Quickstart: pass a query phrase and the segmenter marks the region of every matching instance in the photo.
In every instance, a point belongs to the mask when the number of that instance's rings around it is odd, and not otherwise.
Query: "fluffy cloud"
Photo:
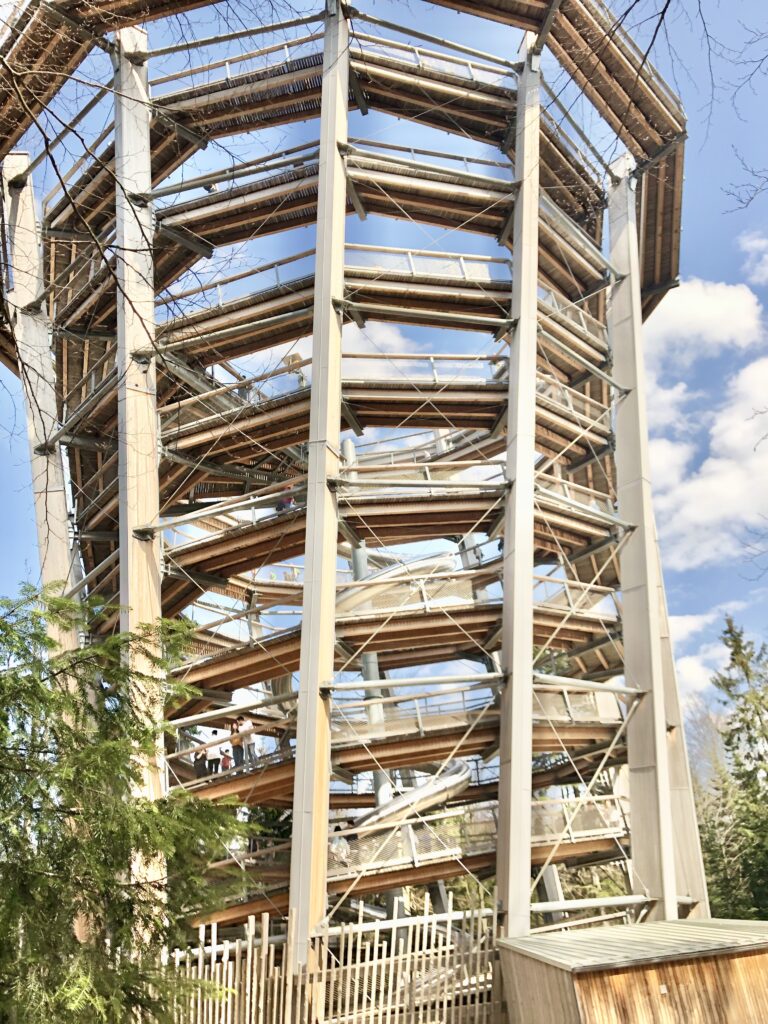
[[[418,352],[421,346],[407,337],[398,325],[384,322],[371,321],[361,328],[352,323],[345,326],[343,339],[345,351],[372,352],[391,354],[396,354],[404,352]]]
[[[747,349],[763,339],[762,309],[757,296],[746,284],[729,284],[692,278],[685,281],[668,295],[649,320],[645,329],[645,347],[649,363],[653,367],[668,365],[673,359],[678,367],[689,365],[697,359],[717,355],[725,349]]]
[[[670,615],[670,628],[672,639],[676,646],[683,647],[693,638],[712,625],[722,621],[725,615],[735,613],[747,607],[747,603],[743,601],[732,601],[719,604],[705,612],[696,614]]]
[[[673,639],[677,647],[687,648],[689,641],[704,633],[693,649],[676,658],[676,668],[679,689],[684,702],[689,702],[709,687],[713,675],[727,666],[730,654],[720,638],[724,615],[739,612],[748,607],[748,602],[737,600],[720,604],[703,613],[690,615],[671,616],[670,623]],[[749,596],[754,598],[754,593]]]
[[[768,374],[768,358],[755,358],[728,380],[712,377],[704,393],[692,391],[688,382],[680,379],[695,362],[728,352],[733,360],[765,341],[762,305],[748,284],[731,284],[690,278],[668,296],[648,322],[645,335],[649,367],[649,424],[653,435],[650,452],[659,531],[666,567],[681,571],[745,558],[748,530],[764,528],[768,501],[768,416]],[[740,246],[747,257],[752,283],[768,283],[768,239],[755,234],[741,237]]]
[[[719,616],[717,611],[713,609],[707,612],[695,614],[671,615],[669,621],[672,638],[675,645],[684,645],[692,637],[698,634],[716,621]]]
[[[670,630],[677,654],[676,665],[678,684],[682,699],[686,703],[709,686],[712,675],[725,667],[728,661],[728,653],[718,636],[725,615],[736,613],[748,606],[746,601],[737,600],[719,604],[699,614],[670,615]]]
[[[647,372],[647,410],[649,429],[651,433],[662,433],[670,431],[678,434],[688,427],[687,410],[688,403],[699,395],[690,391],[686,382],[678,381],[669,387],[661,385],[655,372]]]
[[[403,353],[418,353],[422,346],[408,337],[397,325],[371,321],[362,330],[354,324],[345,325],[343,336],[343,351],[367,355],[390,356],[394,357]],[[260,352],[234,360],[241,372],[255,375],[280,368],[287,356],[297,356],[301,359],[309,359],[312,355],[312,335],[294,342],[273,347],[266,352]],[[345,359],[342,367],[345,374],[356,378],[401,379],[408,376],[408,367],[418,367],[421,374],[425,372],[423,364],[391,361],[387,359]],[[303,369],[304,376],[311,381],[311,364]]]
[[[677,678],[681,696],[684,702],[709,687],[712,675],[726,666],[728,662],[728,653],[723,644],[719,642],[704,643],[694,654],[687,655],[676,659]]]
[[[398,325],[381,322],[369,321],[363,329],[352,323],[345,326],[343,336],[343,352],[348,353],[357,353],[365,355],[388,356],[394,358],[360,359],[344,358],[342,370],[345,376],[355,379],[380,379],[403,380],[411,376],[422,376],[427,373],[429,364],[423,362],[397,361],[394,357],[404,353],[415,354],[422,350],[422,346],[407,336]]]
[[[695,453],[695,446],[691,443],[683,441],[675,441],[662,437],[650,439],[650,458],[652,482],[655,493],[660,494],[680,485],[684,479],[685,473]]]
[[[768,285],[768,237],[758,232],[748,232],[741,235],[738,240],[739,247],[745,256],[744,271],[750,283],[759,286]]]
[[[703,612],[670,616],[670,631],[677,655],[676,666],[678,685],[683,702],[688,704],[709,686],[713,675],[728,664],[728,652],[720,638],[724,617],[729,614],[736,614],[748,607],[750,602],[743,600],[733,600],[720,603]],[[754,599],[755,593],[750,593],[750,599]]]
[[[768,391],[768,356],[750,363],[735,375],[726,387],[725,400],[711,420],[704,459],[692,473],[682,475],[691,458],[690,446],[671,442],[653,443],[660,481],[656,500],[658,525],[666,567],[681,571],[745,558],[745,534],[750,529],[759,530],[765,526],[764,516],[768,506],[768,440],[763,440],[768,430],[768,413],[764,413]]]

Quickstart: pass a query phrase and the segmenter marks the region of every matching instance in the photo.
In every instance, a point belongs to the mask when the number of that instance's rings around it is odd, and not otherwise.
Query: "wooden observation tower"
[[[493,939],[585,925],[706,918],[708,910],[668,626],[649,479],[642,322],[677,282],[685,121],[678,101],[600,0],[427,0],[360,11],[337,0],[266,26],[249,5],[177,0],[33,0],[20,6],[0,46],[0,149],[3,161],[5,309],[0,359],[23,379],[43,579],[121,605],[92,635],[183,615],[196,623],[195,644],[178,673],[196,696],[169,710],[173,737],[145,774],[148,793],[183,786],[213,801],[232,797],[275,829],[252,849],[221,851],[242,866],[242,894],[208,919],[200,948],[224,981],[237,951],[238,1021],[262,1020],[271,977],[306,979],[272,1019],[361,1019],[402,997],[422,1021],[492,1020],[498,1011]],[[237,717],[242,717],[242,763],[214,770]]]

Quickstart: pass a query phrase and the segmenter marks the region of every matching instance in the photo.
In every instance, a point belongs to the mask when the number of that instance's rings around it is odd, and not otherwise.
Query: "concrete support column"
[[[346,142],[349,68],[348,25],[339,5],[328,0],[325,30],[320,138],[319,181],[314,307],[304,587],[297,728],[289,905],[295,916],[294,968],[308,961],[310,935],[325,915],[327,866],[330,763],[330,706],[321,689],[333,678],[338,520],[337,500],[327,480],[338,475],[341,408],[341,354],[342,316],[334,304],[343,298],[346,180],[338,144]]]
[[[617,405],[615,420],[618,516],[636,527],[623,546],[620,558],[625,677],[627,685],[645,693],[627,729],[630,790],[633,887],[636,893],[646,893],[655,900],[650,916],[657,920],[674,920],[678,915],[662,652],[662,630],[659,595],[660,584],[649,466],[638,239],[636,220],[636,203],[631,158],[623,157],[612,168],[618,180],[609,191],[610,258],[621,278],[612,287],[608,312],[608,327],[614,362],[613,378],[628,392]]]
[[[40,567],[40,581],[43,587],[59,581],[64,591],[73,584],[74,553],[70,546],[65,475],[60,448],[48,442],[59,427],[56,394],[56,372],[51,349],[50,324],[39,300],[43,290],[42,251],[32,180],[28,177],[29,157],[26,153],[15,152],[8,155],[3,162],[3,198],[9,249],[10,279],[7,296],[18,353],[20,378],[24,397]],[[66,647],[77,645],[77,635],[69,634],[55,638]]]
[[[116,229],[119,511],[120,631],[136,632],[143,625],[155,625],[161,616],[161,555],[159,534],[136,534],[144,527],[156,523],[159,515],[159,466],[154,343],[153,216],[151,207],[139,198],[151,190],[149,97],[147,67],[132,55],[147,52],[146,31],[130,28],[117,32],[115,121]],[[161,685],[154,683],[154,671],[147,659],[136,656],[133,668],[149,678],[135,683],[135,699],[140,711],[155,721],[163,717]],[[157,757],[144,766],[143,794],[153,798],[161,796],[164,786]]]
[[[499,824],[497,859],[497,881],[503,932],[509,936],[525,935],[530,929],[531,881],[530,864],[533,674],[534,473],[537,322],[540,93],[539,57],[530,52],[534,37],[528,33],[521,50],[524,64],[518,83],[515,155],[515,172],[519,187],[514,213],[512,316],[516,322],[509,355],[507,478],[511,486],[505,509],[502,634],[502,662],[507,679],[501,702]]]

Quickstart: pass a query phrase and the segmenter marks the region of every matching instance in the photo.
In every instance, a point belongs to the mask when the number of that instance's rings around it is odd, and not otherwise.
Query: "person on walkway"
[[[193,766],[196,779],[201,779],[206,777],[208,773],[208,763],[205,750],[198,750],[193,755]]]
[[[249,765],[256,765],[258,758],[258,738],[254,728],[254,724],[252,720],[241,715],[238,720],[240,724],[240,730],[243,734],[244,748],[247,761]]]
[[[240,734],[239,718],[231,725],[230,741],[231,743],[235,769],[243,768],[245,752],[243,746],[243,738]]]
[[[212,746],[208,748],[207,773],[210,774],[219,773],[221,762],[221,748],[218,746]],[[217,738],[217,730],[212,730],[211,738],[213,740]]]
[[[278,499],[275,506],[277,512],[283,512],[295,508],[295,499],[293,495],[289,493],[282,493]],[[291,485],[288,485],[283,488],[283,492],[289,492],[291,489]]]
[[[349,866],[350,856],[350,847],[348,842],[344,835],[340,834],[342,830],[342,826],[337,823],[329,845],[329,850],[333,863]]]

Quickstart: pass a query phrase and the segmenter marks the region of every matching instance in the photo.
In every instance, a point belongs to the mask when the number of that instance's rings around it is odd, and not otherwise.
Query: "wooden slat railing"
[[[361,906],[359,920],[334,926],[326,924],[313,939],[309,965],[297,973],[292,973],[293,927],[289,917],[287,932],[270,935],[270,915],[250,919],[241,938],[220,940],[215,925],[200,930],[198,947],[175,951],[168,957],[167,970],[178,974],[180,983],[175,1011],[178,1024],[418,1024],[501,1024],[503,1013],[500,975],[495,950],[497,923],[495,911],[485,909],[455,910],[451,893],[446,913],[432,913],[427,899],[423,912],[415,916],[396,916],[386,920],[363,920]]]

